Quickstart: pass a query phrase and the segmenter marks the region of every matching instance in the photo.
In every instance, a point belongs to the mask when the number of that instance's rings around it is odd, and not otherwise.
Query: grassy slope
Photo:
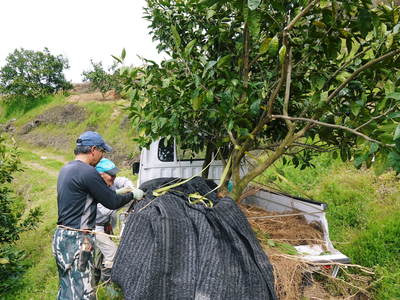
[[[72,122],[65,126],[60,126],[49,124],[36,128],[32,132],[40,133],[41,137],[54,138],[66,136],[71,137],[71,143],[60,147],[39,147],[28,143],[24,136],[15,136],[21,151],[21,155],[24,171],[15,175],[14,187],[18,199],[25,204],[27,208],[40,206],[44,213],[42,221],[37,230],[22,234],[21,239],[17,244],[20,249],[25,249],[28,254],[27,259],[31,266],[21,280],[21,288],[7,295],[4,299],[55,299],[58,286],[58,277],[55,262],[51,252],[51,240],[57,220],[57,210],[55,186],[58,172],[65,162],[73,159],[73,153],[74,141],[80,133],[90,128],[95,128],[105,139],[108,143],[133,155],[138,153],[138,149],[132,141],[134,131],[130,129],[120,129],[121,122],[126,115],[121,108],[127,104],[123,101],[114,101],[110,102],[92,102],[74,103],[85,108],[89,116],[82,122]],[[18,129],[39,115],[56,106],[65,105],[67,100],[61,95],[44,99],[34,106],[30,105],[28,110],[14,105],[10,106],[0,105],[0,120],[4,122],[11,119],[16,118],[15,125]],[[122,169],[121,174],[135,180],[130,175],[130,170]]]
[[[376,285],[376,299],[392,299],[399,298],[400,285],[399,229],[400,193],[398,187],[398,181],[393,174],[387,174],[377,177],[369,170],[355,170],[352,166],[333,160],[326,154],[314,161],[318,168],[300,171],[294,168],[277,164],[277,167],[289,183],[276,180],[275,170],[269,170],[258,181],[269,182],[273,179],[285,190],[301,196],[305,193],[317,200],[325,202],[329,204],[328,216],[332,239],[340,243],[335,246],[351,257],[354,262],[369,266],[375,266],[378,274],[382,278]],[[9,295],[8,299],[54,299],[58,283],[55,264],[51,254],[51,237],[56,221],[56,205],[55,194],[56,174],[63,162],[72,158],[73,141],[63,149],[33,147],[23,141],[19,141],[24,150],[22,158],[27,171],[17,175],[15,184],[18,195],[26,201],[28,206],[40,205],[45,212],[43,222],[35,232],[23,234],[18,246],[27,250],[32,266],[24,276],[21,289],[15,294]],[[67,125],[62,128],[52,125],[47,125],[43,128],[35,129],[45,135],[55,136],[60,135],[76,136],[88,127],[94,125],[110,144],[124,147],[137,154],[137,149],[130,139],[134,131],[121,130],[119,126],[122,115],[117,116],[113,113],[116,103],[89,103],[81,103],[91,114],[84,122]],[[50,107],[65,104],[65,99],[59,96],[45,101],[24,115],[17,111],[8,115],[8,119],[17,117],[16,125],[21,126]],[[129,174],[129,170],[124,170],[125,175]],[[48,159],[39,159],[46,155]],[[2,112],[4,117],[4,106]]]

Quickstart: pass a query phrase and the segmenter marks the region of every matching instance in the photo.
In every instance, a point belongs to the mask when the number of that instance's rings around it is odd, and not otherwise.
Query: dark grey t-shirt
[[[57,224],[79,229],[93,229],[95,225],[97,202],[110,209],[116,209],[124,205],[134,198],[132,193],[117,195],[115,191],[107,187],[103,180],[95,168],[79,160],[76,160],[69,163],[62,168],[59,174],[57,183],[58,219]]]

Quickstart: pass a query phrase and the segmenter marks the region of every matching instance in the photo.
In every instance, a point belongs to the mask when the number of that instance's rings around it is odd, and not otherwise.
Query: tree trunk
[[[209,174],[209,165],[211,161],[213,152],[214,152],[215,148],[214,144],[210,143],[208,143],[206,148],[206,152],[204,162],[202,168],[202,177],[207,179]]]

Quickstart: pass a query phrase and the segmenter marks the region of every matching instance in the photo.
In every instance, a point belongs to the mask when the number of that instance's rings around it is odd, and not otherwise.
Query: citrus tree
[[[0,70],[0,93],[7,96],[16,97],[25,97],[35,99],[47,95],[52,94],[60,90],[67,90],[73,87],[65,78],[63,71],[69,68],[68,61],[61,55],[53,56],[47,48],[42,51],[27,50],[22,48],[15,50],[7,56],[5,65]]]
[[[356,167],[374,165],[379,172],[391,167],[400,172],[400,91],[399,87],[400,40],[399,7],[393,4],[377,5],[368,0],[343,1],[313,0],[284,1],[280,0],[210,0],[198,1],[148,0],[144,17],[150,21],[151,34],[158,43],[158,49],[171,57],[158,64],[148,60],[143,68],[121,68],[132,99],[130,110],[132,118],[136,119],[140,135],[138,141],[143,147],[160,137],[174,138],[185,147],[195,151],[223,149],[230,159],[228,178],[233,181],[233,198],[238,199],[248,183],[282,157],[283,163],[291,163],[302,168],[312,166],[312,156],[321,151],[332,151],[333,156],[340,156],[344,161],[353,160]],[[240,176],[240,164],[246,157],[253,161],[245,176]]]

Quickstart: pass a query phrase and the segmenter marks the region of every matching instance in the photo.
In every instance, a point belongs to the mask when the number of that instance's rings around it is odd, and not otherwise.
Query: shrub
[[[91,60],[92,69],[82,73],[83,81],[87,81],[90,82],[93,88],[100,91],[104,97],[105,93],[111,90],[113,90],[119,94],[122,90],[121,78],[119,74],[119,71],[114,63],[106,72],[101,61],[97,63]]]
[[[47,48],[42,51],[27,50],[22,48],[15,50],[7,56],[5,66],[0,69],[0,93],[10,97],[25,97],[35,99],[54,93],[60,90],[67,90],[73,87],[65,78],[63,71],[69,68],[68,60],[61,55],[53,56]]]
[[[27,266],[23,260],[25,251],[17,250],[14,244],[19,238],[21,233],[35,228],[42,213],[39,208],[31,209],[25,218],[23,218],[24,208],[17,206],[11,194],[12,190],[10,189],[9,184],[13,179],[13,173],[17,171],[21,171],[20,166],[20,161],[16,148],[8,149],[5,143],[5,138],[0,135],[0,295],[16,287],[19,284],[17,278],[23,273]]]

